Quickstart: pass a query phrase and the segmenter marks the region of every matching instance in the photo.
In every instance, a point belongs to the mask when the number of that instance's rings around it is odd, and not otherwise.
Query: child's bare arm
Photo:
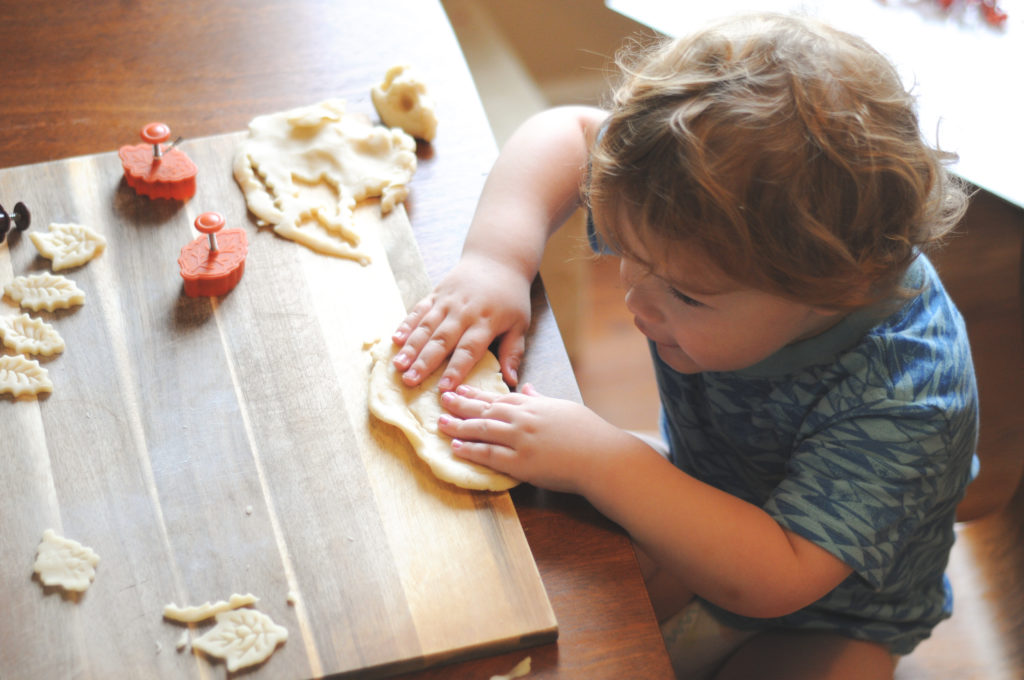
[[[852,568],[821,547],[778,524],[768,513],[756,506],[692,478],[654,452],[635,445],[614,456],[606,456],[585,479],[588,485],[583,494],[604,514],[622,525],[632,537],[661,567],[680,575],[688,589],[731,612],[760,619],[787,615],[820,599],[852,573]]]
[[[626,529],[636,543],[663,568],[674,573],[688,589],[734,613],[756,617],[773,617],[791,613],[824,596],[850,574],[852,569],[823,549],[784,528],[760,508],[690,477],[634,436],[614,426],[576,402],[543,397],[526,385],[521,393],[500,396],[464,386],[442,398],[449,415],[442,417],[440,429],[453,438],[456,454],[541,487],[584,495],[599,511]]]
[[[600,110],[583,107],[564,107],[543,112],[526,121],[506,143],[485,184],[464,247],[462,259],[429,296],[416,305],[394,333],[393,340],[403,347],[394,360],[407,385],[417,385],[450,355],[452,359],[439,385],[443,391],[457,386],[495,338],[503,335],[498,357],[506,380],[514,386],[518,380],[517,370],[524,351],[524,337],[530,321],[529,288],[538,271],[546,240],[565,220],[579,203],[580,185],[591,143],[605,114]]]

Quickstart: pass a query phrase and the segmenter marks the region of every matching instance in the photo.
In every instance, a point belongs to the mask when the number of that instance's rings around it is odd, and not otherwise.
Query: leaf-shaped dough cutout
[[[40,273],[27,276],[19,276],[4,287],[5,293],[22,307],[36,311],[43,309],[52,312],[56,310],[83,304],[85,299],[85,294],[72,280],[62,275],[47,273]]]
[[[238,609],[216,614],[216,626],[202,636],[193,641],[192,646],[212,656],[224,659],[229,672],[261,663],[273,653],[279,643],[286,641],[288,636],[287,629],[274,623],[270,617],[258,611],[250,609]]]
[[[0,335],[5,346],[23,354],[33,354],[47,356],[63,352],[65,348],[65,342],[56,330],[49,324],[39,319],[31,317],[27,314],[23,314],[16,316],[8,316],[0,317]]]
[[[92,549],[72,540],[59,535],[51,529],[47,529],[38,548],[34,569],[45,586],[59,586],[69,591],[83,592],[88,588],[95,576],[95,568],[100,558]]]
[[[89,227],[72,223],[50,223],[49,233],[31,232],[30,238],[41,255],[52,260],[52,270],[59,270],[79,266],[87,262],[102,252],[106,244],[106,239]]]
[[[29,359],[22,355],[9,356],[4,354],[0,359],[0,394],[9,393],[16,397],[28,394],[36,395],[41,392],[52,392],[53,386],[49,379],[47,370],[40,365],[38,361]]]

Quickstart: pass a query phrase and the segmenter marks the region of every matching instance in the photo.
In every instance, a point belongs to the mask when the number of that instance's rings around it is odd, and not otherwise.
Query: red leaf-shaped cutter
[[[207,236],[198,237],[183,247],[178,261],[186,295],[191,297],[220,296],[227,294],[237,285],[243,275],[247,248],[247,239],[244,229],[222,230],[225,223],[223,216],[215,212],[207,212],[200,215],[194,222],[195,228]]]
[[[126,181],[138,194],[154,198],[187,200],[195,194],[197,167],[181,149],[175,148],[178,141],[162,146],[170,139],[171,129],[164,123],[154,122],[143,127],[140,134],[144,144],[122,146],[119,151]]]

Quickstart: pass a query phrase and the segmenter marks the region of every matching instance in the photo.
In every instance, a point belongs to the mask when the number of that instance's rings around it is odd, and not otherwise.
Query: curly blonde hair
[[[966,208],[967,191],[943,166],[956,156],[930,147],[921,136],[914,102],[891,63],[862,39],[807,18],[762,13],[727,20],[691,36],[658,44],[650,50],[621,52],[618,59],[624,78],[614,95],[610,116],[592,154],[585,193],[592,209],[627,219],[597,220],[598,233],[613,249],[637,258],[633,237],[646,245],[646,252],[671,268],[672,243],[696,248],[726,276],[741,284],[814,305],[843,309],[857,308],[899,293],[904,273],[917,254],[936,244],[956,225]]]

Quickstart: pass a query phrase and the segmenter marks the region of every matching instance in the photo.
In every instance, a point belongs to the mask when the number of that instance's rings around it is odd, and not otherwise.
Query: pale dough
[[[15,277],[11,283],[7,284],[4,288],[5,293],[23,307],[35,311],[43,309],[52,312],[56,310],[83,304],[85,300],[85,293],[78,288],[74,281],[64,276],[46,273]]]
[[[41,255],[51,260],[54,271],[83,265],[101,253],[106,245],[106,239],[89,227],[72,223],[50,223],[49,233],[37,232],[30,232],[29,237]]]
[[[354,226],[353,210],[358,201],[379,196],[381,212],[387,214],[408,196],[408,184],[416,168],[415,140],[401,130],[371,125],[366,117],[347,113],[345,101],[331,99],[317,104],[253,119],[249,125],[249,136],[242,144],[234,160],[234,177],[244,193],[250,211],[264,223],[272,225],[276,233],[322,253],[369,263],[369,256],[359,249],[361,239]]]
[[[27,314],[21,314],[17,316],[6,316],[0,317],[0,335],[4,345],[18,353],[48,356],[63,352],[65,348],[65,342],[53,327],[42,320],[31,317]]]
[[[530,673],[531,669],[531,657],[527,656],[512,668],[507,674],[495,675],[490,678],[490,680],[512,680],[524,677]]]
[[[212,617],[220,613],[258,603],[258,598],[251,594],[232,594],[228,601],[219,601],[215,603],[206,602],[201,605],[195,606],[179,607],[173,604],[165,605],[163,614],[164,618],[183,623],[194,623]]]
[[[437,422],[443,411],[438,383],[446,365],[438,369],[418,386],[411,388],[405,386],[392,361],[395,354],[395,346],[388,338],[373,344],[370,350],[373,361],[370,373],[368,402],[371,413],[381,420],[396,426],[404,432],[419,457],[425,461],[438,478],[467,489],[499,491],[506,490],[518,484],[517,480],[474,463],[457,458],[452,451],[450,438],[438,431]],[[509,389],[502,380],[497,359],[489,351],[464,380],[466,384],[490,391],[508,393]]]
[[[84,546],[76,541],[59,536],[51,529],[47,529],[38,548],[34,568],[42,583],[47,586],[58,586],[68,591],[83,592],[89,587],[95,576],[95,570],[100,558],[91,548]]]
[[[405,65],[396,65],[387,70],[383,83],[371,89],[371,99],[383,123],[390,127],[399,127],[410,135],[428,142],[433,140],[436,134],[438,122],[434,100],[428,93],[426,86],[412,67]]]
[[[19,354],[12,356],[0,355],[0,394],[9,393],[16,397],[27,395],[37,395],[42,392],[52,392],[53,385],[48,376],[48,371],[36,361]]]
[[[262,663],[275,651],[277,645],[287,640],[288,634],[287,629],[274,623],[270,617],[258,611],[250,609],[236,609],[216,614],[216,627],[192,642],[192,647],[212,656],[224,659],[229,672],[233,673],[237,670]]]

